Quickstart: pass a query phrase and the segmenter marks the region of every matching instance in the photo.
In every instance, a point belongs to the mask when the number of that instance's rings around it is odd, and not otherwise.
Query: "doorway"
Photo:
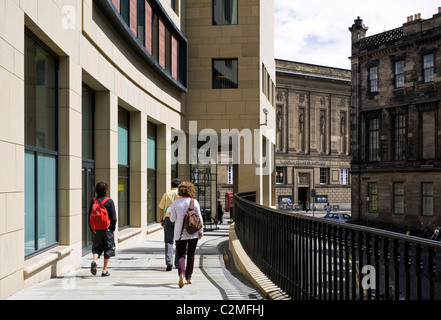
[[[309,187],[299,187],[298,192],[298,204],[300,205],[300,209],[302,210],[306,210],[306,204],[309,200]]]

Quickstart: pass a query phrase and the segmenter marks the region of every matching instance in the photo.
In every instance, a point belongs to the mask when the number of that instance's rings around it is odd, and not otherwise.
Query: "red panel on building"
[[[165,26],[162,20],[160,18],[159,23],[159,63],[165,70]]]
[[[152,55],[152,9],[150,3],[146,0],[145,3],[145,47],[148,53]]]
[[[172,77],[177,80],[178,80],[178,69],[178,45],[177,40],[174,35],[173,37],[172,35],[172,44],[171,63],[171,69]]]
[[[113,3],[118,12],[120,13],[120,0],[112,0]]]
[[[134,35],[137,36],[137,0],[130,0],[130,28]]]

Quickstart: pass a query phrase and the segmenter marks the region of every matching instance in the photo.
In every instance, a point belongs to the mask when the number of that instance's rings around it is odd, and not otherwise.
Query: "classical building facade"
[[[441,53],[439,49],[441,42],[441,12],[428,19],[422,19],[420,14],[408,17],[408,21],[395,29],[378,34],[366,37],[367,28],[359,17],[350,29],[352,36],[352,106],[351,147],[353,158],[351,171],[352,175],[352,212],[355,217],[369,224],[378,224],[399,227],[441,224],[441,208],[435,204],[441,201],[441,117],[440,107],[441,89]]]
[[[308,201],[312,211],[312,203],[316,203],[316,210],[322,210],[327,202],[339,207],[340,210],[350,210],[351,197],[350,156],[349,136],[350,130],[349,106],[351,90],[350,82],[351,78],[350,70],[346,70],[328,67],[281,60],[276,60],[276,179],[276,199],[279,207],[297,210],[305,210]],[[316,197],[312,198],[310,193],[315,189]]]
[[[0,0],[0,152],[3,156],[0,160],[0,300],[22,288],[54,276],[61,276],[81,266],[83,254],[90,253],[91,237],[87,223],[88,206],[94,194],[94,185],[101,181],[107,182],[118,213],[118,227],[115,233],[117,249],[144,242],[147,233],[160,229],[157,205],[174,176],[193,181],[190,147],[174,150],[177,135],[190,141],[191,121],[197,121],[198,133],[205,128],[258,128],[263,121],[262,108],[269,110],[269,129],[274,118],[274,109],[262,84],[275,79],[272,45],[267,46],[262,39],[273,39],[273,1],[202,0],[198,1],[155,0],[73,0],[16,1]],[[270,179],[256,174],[249,180],[251,168],[236,165],[239,185],[234,191],[257,191],[261,203],[272,202],[265,195],[270,188]],[[274,146],[274,138],[262,131],[258,139],[261,144],[268,139]],[[268,78],[262,74],[263,64],[268,72]]]

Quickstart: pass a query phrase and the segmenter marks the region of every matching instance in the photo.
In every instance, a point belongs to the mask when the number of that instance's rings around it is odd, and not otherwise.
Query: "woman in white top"
[[[170,221],[175,222],[174,235],[174,239],[176,242],[176,253],[178,264],[179,286],[182,288],[184,284],[184,276],[188,284],[190,284],[194,266],[195,252],[198,241],[203,235],[203,226],[199,231],[192,235],[188,234],[186,230],[183,227],[183,221],[187,211],[190,206],[190,202],[195,193],[195,188],[193,184],[189,182],[182,182],[178,188],[178,194],[181,198],[174,201],[170,208],[171,214]],[[203,219],[200,210],[200,206],[197,200],[194,200],[194,209],[198,214],[202,223]],[[187,265],[185,266],[186,255],[187,257]]]

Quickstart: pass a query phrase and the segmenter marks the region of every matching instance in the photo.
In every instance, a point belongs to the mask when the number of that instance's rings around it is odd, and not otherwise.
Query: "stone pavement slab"
[[[177,269],[167,272],[165,266],[163,234],[162,230],[149,235],[146,242],[138,246],[117,250],[116,256],[110,260],[108,268],[110,277],[101,277],[101,270],[103,259],[98,260],[98,271],[96,277],[90,273],[91,254],[84,256],[81,269],[75,270],[63,277],[54,278],[21,290],[8,298],[6,300],[263,300],[263,297],[258,290],[249,284],[236,269],[230,259],[224,260],[224,255],[229,255],[228,244],[228,224],[219,225],[219,230],[206,231],[203,238],[199,240],[196,252],[195,266],[191,285],[185,284],[184,288],[179,288]]]

